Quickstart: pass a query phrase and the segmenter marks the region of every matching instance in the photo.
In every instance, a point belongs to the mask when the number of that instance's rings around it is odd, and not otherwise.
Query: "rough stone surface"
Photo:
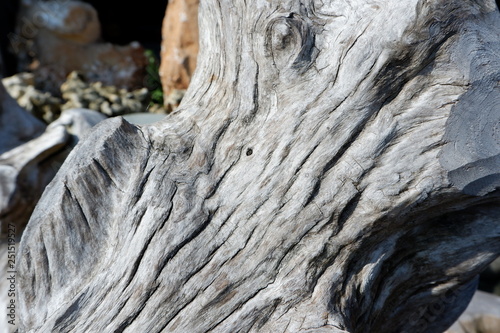
[[[173,0],[168,3],[165,16],[163,23],[162,34],[161,61],[160,73],[164,94],[169,95],[175,90],[184,90],[188,87],[196,65],[198,50],[198,12],[199,0]],[[167,100],[164,104],[167,105]]]
[[[97,11],[89,4],[82,1],[75,0],[57,1],[46,1],[25,0],[21,1],[22,16],[21,21],[24,25],[25,30],[38,28],[47,30],[63,39],[80,44],[89,44],[98,41],[101,36],[101,28]],[[32,31],[33,35],[37,32]]]

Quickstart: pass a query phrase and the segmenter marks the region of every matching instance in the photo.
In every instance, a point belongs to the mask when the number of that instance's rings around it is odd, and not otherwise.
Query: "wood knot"
[[[291,13],[286,16],[280,16],[275,18],[270,21],[266,29],[266,45],[265,43],[266,56],[272,59],[274,65],[279,71],[289,67],[300,72],[307,70],[317,55],[317,50],[315,47],[315,35],[312,30],[312,24],[308,23],[306,19],[294,13]]]

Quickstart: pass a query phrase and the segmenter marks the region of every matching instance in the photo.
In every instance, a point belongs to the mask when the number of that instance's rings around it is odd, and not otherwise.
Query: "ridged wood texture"
[[[106,121],[74,149],[40,201],[21,240],[19,274],[20,332],[349,332],[354,333],[441,332],[454,322],[474,292],[477,274],[500,254],[499,150],[500,17],[494,1],[432,0],[319,1],[207,0],[200,2],[200,52],[197,69],[180,109],[160,122],[142,128],[131,125],[119,118]]]

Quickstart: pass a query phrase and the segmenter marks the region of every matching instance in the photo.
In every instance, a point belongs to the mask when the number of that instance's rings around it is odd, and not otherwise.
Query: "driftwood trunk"
[[[500,16],[493,0],[285,1],[204,0],[200,4],[200,53],[195,74],[179,111],[152,125],[138,128],[120,119],[107,120],[74,149],[41,199],[22,238],[19,250],[18,279],[20,332],[411,332],[440,333],[454,322],[473,295],[478,273],[500,254],[500,127],[499,99],[500,64]]]

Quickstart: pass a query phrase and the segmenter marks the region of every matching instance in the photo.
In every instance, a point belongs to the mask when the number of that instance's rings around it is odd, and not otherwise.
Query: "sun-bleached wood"
[[[200,3],[200,51],[196,73],[179,110],[158,123],[138,128],[119,118],[107,120],[74,149],[40,201],[23,236],[18,252],[20,332],[411,332],[440,333],[450,326],[465,308],[474,291],[478,273],[500,254],[499,157],[500,17],[494,1],[433,0],[327,1],[207,0]]]
[[[20,237],[37,202],[48,183],[52,180],[62,163],[77,142],[79,138],[85,135],[96,124],[107,117],[95,111],[84,109],[70,109],[64,111],[58,119],[47,126],[44,132],[28,141],[12,148],[0,154],[0,237],[5,237],[8,232],[8,225],[14,225],[16,229],[16,235]],[[29,134],[30,127],[38,120],[14,103],[6,108],[0,110],[0,117],[3,113],[15,115],[4,126],[9,127],[12,121],[25,117],[26,121],[15,124],[20,135],[26,130]],[[18,138],[14,136],[6,136],[6,144],[14,142]]]
[[[13,223],[18,226],[8,215],[15,215],[14,219],[20,216],[24,219],[23,228],[29,218],[29,214],[33,211],[34,204],[27,209],[19,208],[12,210],[11,208],[16,205],[16,201],[30,201],[29,196],[38,190],[29,185],[29,192],[26,196],[20,196],[17,190],[17,184],[19,176],[24,171],[30,167],[30,161],[33,160],[31,164],[36,164],[41,151],[46,148],[48,143],[44,142],[40,142],[44,148],[34,146],[27,143],[41,135],[45,129],[45,124],[22,108],[17,103],[9,94],[2,83],[0,81],[0,238],[6,238],[8,231],[8,223]],[[50,177],[43,185],[44,187],[55,173],[49,175],[42,175],[39,183],[43,183],[43,178]],[[3,60],[0,54],[0,73],[3,72]],[[32,153],[19,147],[29,147],[34,148]],[[37,173],[36,166],[31,170]],[[28,211],[28,216],[22,216]],[[12,197],[17,195],[17,199]],[[4,294],[0,298],[5,298]],[[35,178],[40,175],[34,175]],[[41,190],[38,196],[41,195]]]

